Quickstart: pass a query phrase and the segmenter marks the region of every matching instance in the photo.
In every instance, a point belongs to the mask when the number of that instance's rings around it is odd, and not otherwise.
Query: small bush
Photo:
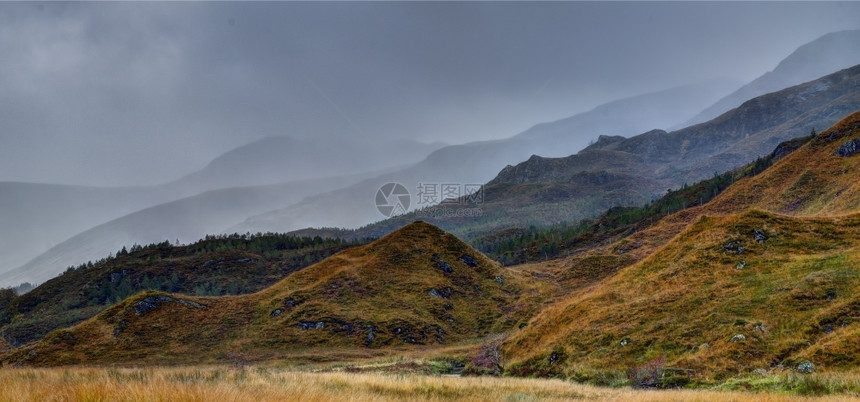
[[[503,369],[501,364],[502,360],[501,345],[504,339],[501,335],[495,335],[487,338],[483,343],[474,357],[472,357],[463,369],[463,374],[470,375],[502,375]]]
[[[661,355],[637,367],[630,368],[627,373],[628,379],[633,387],[638,388],[656,387],[660,382],[665,364],[666,360],[665,356]]]

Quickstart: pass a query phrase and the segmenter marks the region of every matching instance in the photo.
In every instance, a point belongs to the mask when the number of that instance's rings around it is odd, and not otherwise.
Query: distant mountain
[[[173,242],[178,239],[186,242],[195,241],[209,234],[222,233],[222,229],[249,214],[259,213],[296,202],[311,194],[323,192],[359,181],[361,175],[269,185],[215,190],[146,208],[83,231],[65,240],[17,268],[0,274],[0,286],[9,286],[24,282],[39,283],[51,278],[64,271],[67,267],[103,258],[126,245],[157,243],[166,240]]]
[[[692,125],[710,120],[754,97],[787,88],[860,63],[860,52],[856,51],[860,38],[860,30],[850,30],[830,33],[801,46],[780,62],[774,70],[765,74],[715,103],[688,121],[685,125]]]
[[[501,331],[525,322],[534,310],[520,299],[535,290],[524,277],[499,266],[453,236],[425,223],[413,223],[371,244],[352,248],[292,274],[273,286],[253,294],[221,298],[181,296],[162,293],[145,293],[134,296],[71,328],[52,332],[44,340],[20,348],[2,357],[3,364],[50,365],[132,362],[172,363],[229,361],[229,355],[239,349],[250,360],[281,358],[313,347],[378,349],[414,345],[449,345]]]
[[[732,83],[722,80],[714,80],[705,83],[674,88],[605,104],[590,111],[551,123],[540,124],[516,136],[502,140],[477,142],[441,148],[417,164],[394,173],[385,175],[330,193],[312,197],[296,205],[263,215],[252,217],[228,229],[228,231],[288,231],[310,226],[358,227],[382,218],[374,206],[374,196],[378,188],[388,182],[400,182],[415,196],[419,184],[481,184],[491,179],[506,165],[526,160],[532,155],[569,155],[578,151],[599,134],[630,135],[655,127],[667,127],[683,120],[732,88]]]
[[[373,142],[309,140],[299,140],[286,137],[271,137],[237,148],[215,159],[205,168],[176,182],[147,187],[106,188],[26,183],[0,183],[0,272],[0,286],[16,285],[13,280],[45,280],[45,272],[59,273],[66,266],[100,258],[124,245],[162,241],[167,237],[194,240],[208,233],[220,233],[223,229],[248,216],[288,205],[313,194],[348,185],[396,167],[417,163],[444,143],[425,144],[413,141],[379,141]],[[39,261],[50,261],[50,268],[41,267],[30,279],[25,275],[11,275],[7,273],[55,247],[64,248],[63,242],[94,227],[147,208],[197,195],[209,190],[296,182],[300,180],[306,183],[292,189],[282,185],[278,191],[247,189],[211,194],[195,198],[194,205],[199,206],[205,201],[205,207],[194,208],[191,201],[175,203],[126,219],[133,227],[122,228],[115,234],[104,232],[104,237],[89,237],[92,242],[65,249],[71,253],[43,258]],[[217,197],[222,197],[223,204],[217,205]]]
[[[437,209],[441,215],[421,211],[373,224],[359,231],[363,235],[381,235],[412,219],[424,219],[467,239],[508,227],[524,227],[574,221],[595,215],[613,206],[640,205],[686,183],[693,183],[719,172],[725,172],[769,153],[781,142],[808,134],[812,129],[827,127],[860,107],[860,65],[800,85],[755,98],[711,121],[672,132],[653,130],[630,138],[603,136],[582,151],[564,158],[547,158],[534,156],[519,164],[506,167],[484,187],[482,205],[448,205]],[[340,200],[356,200],[359,189],[381,182],[377,180],[363,183],[349,191],[343,190],[310,198],[294,206],[254,217],[235,228],[260,228],[285,230],[292,224],[314,225],[312,218],[323,214],[318,210],[329,210],[328,218],[319,218],[323,226],[345,226],[336,223],[346,221],[361,224],[351,209],[339,204]],[[481,208],[480,216],[444,212],[446,207],[450,210]],[[385,176],[385,180],[396,181],[400,176]]]
[[[215,189],[274,184],[295,181],[327,178],[414,164],[420,161],[433,151],[447,145],[443,143],[427,144],[409,140],[362,140],[317,138],[301,139],[281,136],[265,138],[232,150],[216,158],[201,170],[166,185],[171,188],[191,189],[194,193]]]
[[[144,187],[110,188],[24,183],[4,182],[0,184],[0,268],[0,272],[7,271],[24,263],[66,239],[91,227],[153,205],[172,200],[175,195],[157,189]]]

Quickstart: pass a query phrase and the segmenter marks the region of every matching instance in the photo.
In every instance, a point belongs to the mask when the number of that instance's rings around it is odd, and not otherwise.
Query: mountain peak
[[[860,40],[860,30],[848,30],[829,33],[799,47],[779,63],[774,70],[766,73],[727,96],[723,98],[688,121],[685,125],[691,125],[708,121],[740,105],[745,101],[767,93],[777,91],[815,79],[855,65],[860,63],[860,53],[853,51]]]

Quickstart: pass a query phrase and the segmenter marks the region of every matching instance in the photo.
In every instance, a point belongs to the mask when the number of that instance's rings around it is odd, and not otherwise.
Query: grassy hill
[[[860,166],[860,156],[839,156],[837,150],[847,150],[860,136],[860,113],[855,113],[823,132],[760,174],[740,180],[710,202],[672,214],[650,227],[586,255],[593,259],[606,258],[597,270],[607,269],[623,257],[634,263],[587,291],[573,294],[538,315],[506,344],[511,373],[576,376],[595,370],[622,371],[665,355],[667,363],[718,379],[758,369],[792,368],[809,359],[816,367],[831,370],[851,369],[860,361],[860,355],[852,345],[858,333],[860,275],[857,270],[860,248],[860,219],[855,174]],[[579,258],[567,260],[570,271],[586,269]]]
[[[686,226],[702,216],[738,213],[751,208],[797,216],[821,216],[845,214],[860,210],[860,189],[850,172],[860,170],[860,160],[856,157],[842,157],[834,154],[849,141],[860,138],[860,113],[853,113],[827,130],[819,133],[804,145],[758,175],[741,178],[712,201],[702,206],[693,207],[665,217],[656,224],[593,252],[597,254],[629,253],[636,261],[645,258],[682,231]],[[780,147],[774,153],[781,152]]]
[[[98,314],[108,306],[144,290],[156,290],[193,295],[234,295],[258,291],[279,281],[289,274],[338,252],[366,241],[358,240],[349,242],[338,240],[269,234],[256,236],[230,236],[210,237],[187,246],[173,246],[165,242],[144,247],[136,246],[129,251],[123,248],[116,256],[70,268],[62,275],[47,282],[18,297],[9,289],[0,290],[0,338],[17,346],[39,339],[51,331],[72,325]]]
[[[249,295],[213,297],[194,297],[155,292],[138,294],[71,328],[53,332],[39,342],[18,349],[3,358],[4,363],[52,365],[124,362],[169,363],[223,361],[238,353],[252,360],[270,359],[311,348],[365,348],[369,350],[406,345],[447,345],[484,336],[525,322],[539,303],[533,302],[535,285],[527,285],[519,274],[505,269],[451,235],[431,225],[415,222],[369,245],[351,248],[291,275],[265,290]]]
[[[749,373],[758,368],[769,369],[782,365],[792,368],[804,360],[810,360],[820,369],[850,369],[860,362],[860,354],[853,344],[860,329],[856,322],[860,317],[860,278],[856,268],[860,258],[860,214],[837,218],[794,218],[756,211],[731,216],[703,217],[655,254],[615,275],[586,292],[575,295],[543,311],[507,344],[508,356],[512,356],[511,373],[525,375],[531,373],[573,376],[579,368],[626,370],[665,354],[669,365],[693,370],[702,375],[716,377]],[[756,240],[756,233],[764,233],[767,239],[760,242]],[[741,255],[733,243],[743,248]]]

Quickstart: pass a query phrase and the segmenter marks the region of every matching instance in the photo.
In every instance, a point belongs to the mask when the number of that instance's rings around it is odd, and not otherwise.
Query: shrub
[[[483,342],[476,355],[470,359],[464,370],[464,374],[479,375],[502,375],[503,368],[501,364],[502,360],[501,345],[504,339],[501,335],[495,335],[489,337]]]
[[[630,382],[633,387],[637,388],[656,387],[660,382],[666,360],[665,356],[661,355],[637,367],[631,368],[627,371],[627,375]]]

